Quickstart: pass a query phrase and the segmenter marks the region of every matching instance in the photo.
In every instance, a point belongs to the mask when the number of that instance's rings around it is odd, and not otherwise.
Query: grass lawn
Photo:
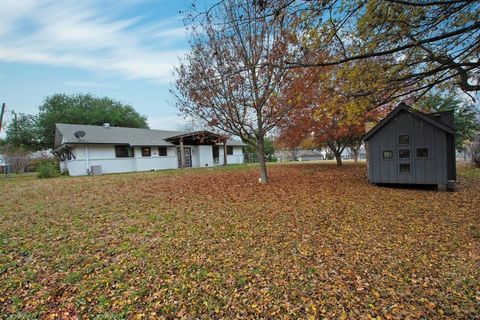
[[[338,169],[334,164],[315,164],[270,165],[271,185],[264,186],[257,183],[258,174],[255,166],[112,175],[95,177],[62,177],[40,181],[34,177],[0,179],[0,318],[15,319],[44,318],[48,319],[93,318],[99,319],[126,318],[323,318],[440,319],[445,318],[472,319],[480,315],[480,170],[460,168],[458,192],[446,193],[424,190],[386,188],[367,184],[365,165],[348,165]]]

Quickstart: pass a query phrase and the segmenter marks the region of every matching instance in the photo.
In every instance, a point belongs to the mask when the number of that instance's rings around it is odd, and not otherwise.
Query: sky
[[[140,113],[148,116],[150,127],[156,129],[177,130],[185,123],[179,116],[174,104],[175,100],[169,91],[174,75],[174,67],[188,49],[187,34],[182,22],[183,14],[192,4],[192,0],[6,0],[0,0],[0,88],[0,102],[7,103],[7,109],[22,113],[35,114],[46,97],[58,93],[90,93],[100,96],[106,96],[131,105]],[[7,122],[13,117],[8,111],[6,117]]]

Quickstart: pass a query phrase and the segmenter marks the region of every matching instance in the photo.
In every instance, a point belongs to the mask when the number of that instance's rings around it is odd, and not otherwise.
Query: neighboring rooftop
[[[131,128],[122,127],[102,126],[68,124],[56,123],[56,129],[54,150],[63,144],[123,144],[133,146],[171,146],[175,145],[165,140],[168,138],[183,135],[187,135],[191,132],[158,130],[153,129]],[[233,146],[246,146],[242,141],[229,138],[226,145]],[[78,139],[74,134],[79,131],[83,131],[84,135]]]

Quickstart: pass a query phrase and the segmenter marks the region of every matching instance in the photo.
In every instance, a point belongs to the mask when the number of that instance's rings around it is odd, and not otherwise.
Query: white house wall
[[[178,168],[177,147],[167,147],[167,156],[158,156],[158,147],[151,147],[151,157],[142,157],[141,152],[141,147],[134,147],[134,157],[124,158],[117,158],[115,155],[115,145],[75,145],[71,146],[72,151],[76,158],[60,162],[60,171],[68,170],[69,174],[73,176],[87,175],[88,170],[93,166],[101,166],[103,174],[170,169]],[[202,145],[194,146],[184,145],[191,149],[192,163],[192,167],[213,167],[212,145]],[[233,155],[227,155],[227,164],[239,164],[243,163],[243,156],[242,147],[235,147],[233,149]],[[223,166],[223,146],[219,147],[219,164]]]
[[[146,171],[155,170],[170,169],[174,169],[178,167],[176,152],[176,147],[167,147],[167,156],[158,156],[158,147],[151,147],[151,156],[147,157],[142,157],[141,152],[141,147],[134,147],[134,158],[128,158],[134,160],[136,164],[136,169],[132,171]]]
[[[210,145],[199,145],[198,148],[199,163],[199,167],[212,167],[213,165],[213,157],[212,146]]]
[[[227,155],[227,164],[243,164],[244,162],[243,148],[241,147],[234,146],[233,149],[233,154],[231,155]],[[224,163],[224,150],[223,145],[219,147],[219,164],[217,165],[223,165]]]
[[[154,170],[167,169],[173,169],[178,167],[176,152],[176,147],[167,147],[167,156],[158,157],[158,147],[151,147],[152,153],[151,157],[141,157],[141,147],[134,147],[134,157],[124,158],[117,158],[115,155],[115,145],[77,145],[72,147],[72,151],[77,159],[68,160],[60,163],[60,168],[63,172],[66,168],[71,176],[87,175],[87,169],[98,165],[102,167],[102,173],[117,173]]]
[[[67,170],[71,176],[87,175],[87,170],[94,166],[101,165],[103,173],[113,173],[137,171],[135,158],[115,158],[115,149],[113,145],[77,145],[72,147],[72,151],[76,158],[74,159],[65,161]]]

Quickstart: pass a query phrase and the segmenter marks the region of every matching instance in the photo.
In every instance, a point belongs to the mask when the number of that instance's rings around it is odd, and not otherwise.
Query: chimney
[[[438,112],[430,114],[434,119],[452,128],[455,128],[454,118],[454,114],[453,111],[444,111],[442,112]]]

